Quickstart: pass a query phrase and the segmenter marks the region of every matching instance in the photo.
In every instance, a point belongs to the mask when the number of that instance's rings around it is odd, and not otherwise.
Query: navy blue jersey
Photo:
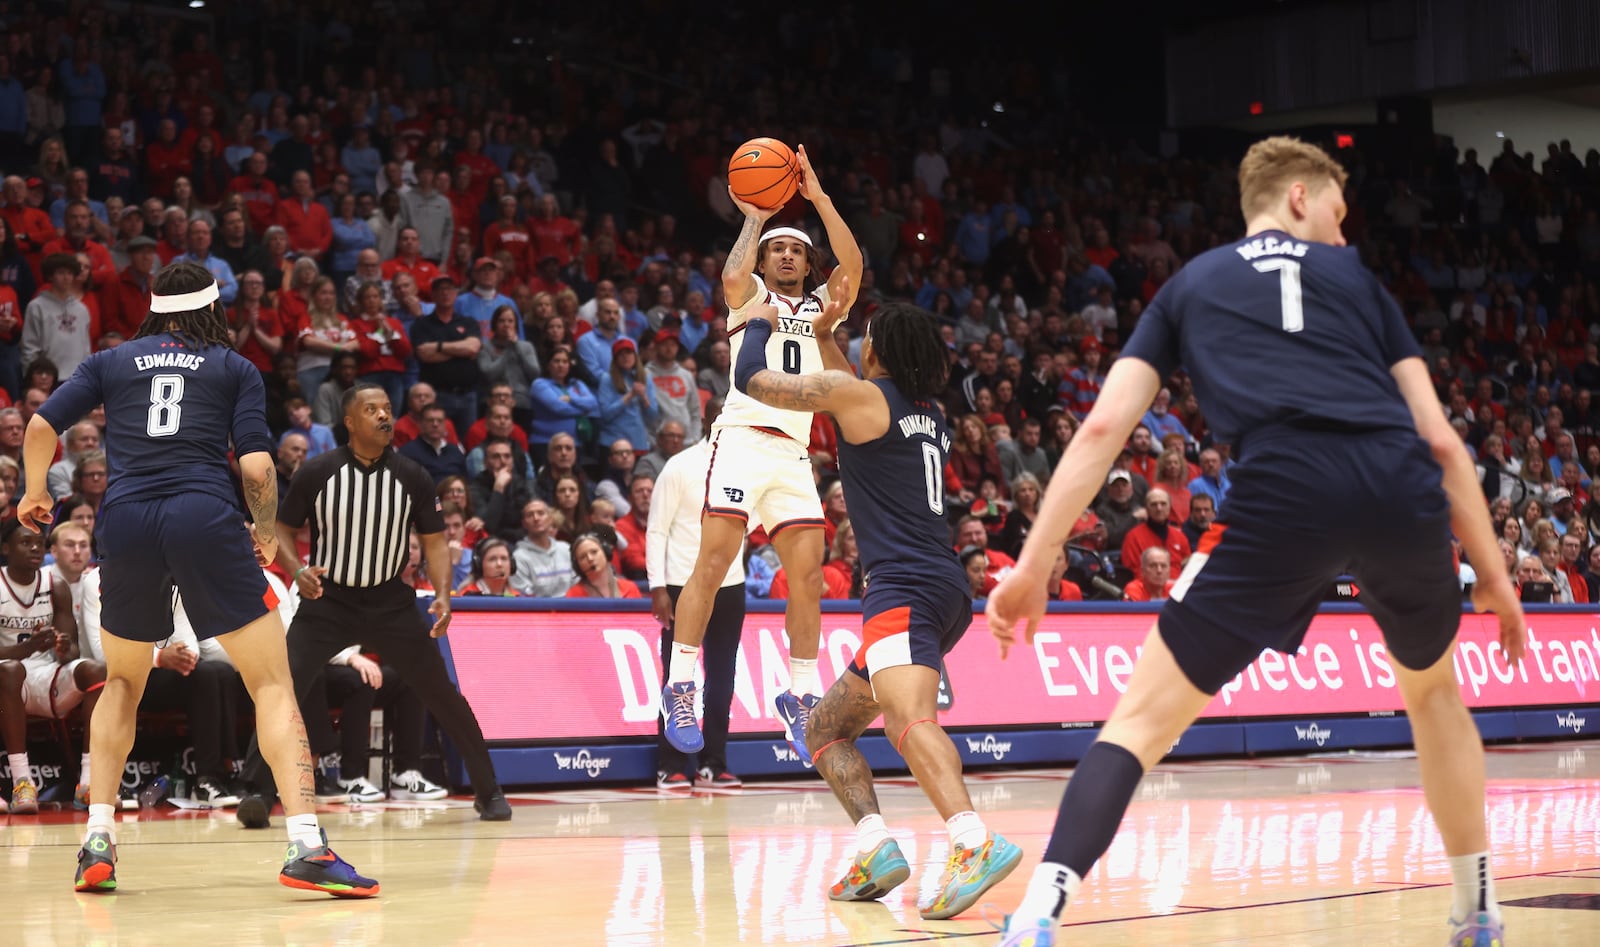
[[[1357,431],[1391,429],[1415,430],[1413,418],[1389,370],[1393,363],[1422,354],[1396,303],[1351,249],[1300,241],[1280,231],[1269,231],[1199,255],[1169,280],[1146,309],[1122,354],[1150,363],[1165,378],[1181,364],[1189,372],[1207,421],[1220,442],[1238,444],[1252,432],[1274,426]]]
[[[108,461],[106,507],[126,498],[150,499],[192,492],[205,493],[237,505],[228,459],[230,448],[237,456],[275,449],[265,417],[265,390],[259,370],[231,348],[216,346],[196,347],[170,334],[136,339],[89,356],[38,411],[59,432],[78,421],[97,405],[104,403],[106,419],[104,442]]]
[[[966,588],[967,580],[950,542],[943,491],[944,473],[951,441],[941,408],[936,403],[906,399],[888,378],[873,380],[888,403],[890,422],[885,435],[860,445],[839,439],[840,469],[864,576],[871,580],[900,574],[924,582],[945,578]]]

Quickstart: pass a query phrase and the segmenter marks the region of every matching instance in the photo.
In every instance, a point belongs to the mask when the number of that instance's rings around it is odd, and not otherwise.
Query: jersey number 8
[[[173,374],[155,375],[151,380],[150,405],[147,416],[147,434],[152,437],[162,437],[174,435],[179,431],[181,412],[181,402],[184,391],[184,376]]]

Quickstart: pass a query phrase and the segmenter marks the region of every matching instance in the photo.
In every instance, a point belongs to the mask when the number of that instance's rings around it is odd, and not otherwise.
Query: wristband
[[[303,565],[298,569],[296,570],[291,580],[297,582],[301,574],[309,568],[309,565]]]

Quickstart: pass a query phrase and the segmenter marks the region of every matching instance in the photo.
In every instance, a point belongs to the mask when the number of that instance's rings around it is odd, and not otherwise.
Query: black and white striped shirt
[[[443,532],[443,522],[432,478],[420,465],[388,448],[370,468],[356,461],[348,445],[322,454],[305,462],[294,476],[286,496],[281,499],[278,520],[295,528],[311,523],[311,553],[306,564],[326,569],[325,581],[341,586],[362,588],[380,585],[398,576],[408,561],[408,528],[414,527],[419,534]]]

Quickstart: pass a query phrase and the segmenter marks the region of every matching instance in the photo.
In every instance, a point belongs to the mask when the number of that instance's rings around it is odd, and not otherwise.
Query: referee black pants
[[[237,711],[245,692],[239,672],[228,662],[217,660],[199,660],[188,676],[167,668],[155,668],[149,674],[139,708],[145,711],[184,711],[188,726],[196,778],[218,779],[229,774],[225,763],[238,757],[238,744],[236,732]]]
[[[743,583],[719,589],[715,597],[701,649],[705,675],[702,727],[704,746],[698,755],[698,760],[673,748],[663,736],[663,723],[658,713],[658,770],[667,773],[681,772],[692,777],[694,767],[711,769],[714,775],[727,769],[726,751],[735,681],[737,656],[745,615],[746,591]],[[669,664],[674,639],[672,627],[663,628],[661,639],[661,655],[663,671]],[[667,590],[675,610],[683,587],[668,585]]]
[[[310,687],[301,709],[313,755],[320,757],[338,752],[340,759],[340,779],[350,779],[366,776],[370,736],[369,729],[373,708],[384,706],[389,731],[393,736],[392,771],[398,773],[420,769],[425,727],[423,705],[395,669],[386,663],[381,666],[383,685],[381,689],[372,688],[354,667],[330,664],[323,669],[321,682]],[[336,735],[332,725],[331,706],[340,709],[340,725]]]
[[[371,588],[349,588],[323,581],[323,595],[317,599],[303,599],[287,634],[289,664],[299,702],[305,706],[313,688],[321,685],[328,660],[352,643],[380,654],[383,667],[392,668],[406,681],[461,754],[476,796],[483,798],[500,789],[480,727],[469,705],[448,676],[441,654],[416,603],[415,590],[396,579]],[[273,793],[274,782],[269,769],[253,744],[247,775],[263,793]]]

